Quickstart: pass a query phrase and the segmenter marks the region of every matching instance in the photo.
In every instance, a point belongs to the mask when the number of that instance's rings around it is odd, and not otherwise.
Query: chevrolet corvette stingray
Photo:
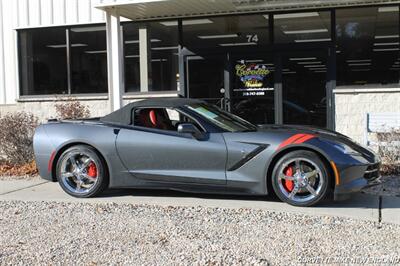
[[[336,132],[322,129],[299,126],[267,125],[254,125],[232,114],[199,100],[178,98],[144,100],[128,104],[123,108],[101,118],[77,120],[51,120],[37,128],[34,137],[34,152],[39,171],[42,178],[59,183],[65,192],[76,197],[90,197],[98,195],[106,188],[127,188],[168,189],[189,192],[225,194],[262,195],[274,193],[283,201],[296,206],[312,206],[332,195],[335,200],[346,198],[352,193],[377,182],[379,175],[380,158],[371,151],[357,144],[347,137]]]

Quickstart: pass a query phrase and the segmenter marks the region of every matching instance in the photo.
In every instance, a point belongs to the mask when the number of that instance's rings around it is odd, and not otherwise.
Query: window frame
[[[135,119],[134,114],[136,110],[151,109],[170,109],[176,111],[181,115],[183,115],[194,121],[197,124],[193,124],[196,126],[204,133],[209,133],[201,123],[195,118],[191,115],[183,111],[182,109],[174,107],[162,106],[156,106],[158,107],[152,106],[145,106],[141,107],[137,107],[133,109],[132,108],[131,117],[132,124],[130,126],[134,129],[139,129],[152,132],[155,133],[165,134],[166,133],[169,135],[175,135],[184,137],[186,137],[177,131],[159,129],[155,128],[151,128],[137,125],[135,125]]]
[[[53,98],[78,98],[78,99],[82,98],[84,99],[89,98],[94,100],[103,99],[106,95],[108,100],[109,89],[107,80],[107,92],[93,93],[72,93],[72,75],[71,68],[72,70],[71,59],[71,29],[76,28],[84,28],[91,27],[95,28],[97,27],[104,26],[106,31],[106,23],[95,23],[93,24],[65,25],[61,26],[47,27],[43,27],[21,28],[16,29],[17,62],[18,80],[18,99],[24,101],[24,100],[35,99],[51,100]],[[22,92],[22,66],[22,50],[20,46],[20,33],[26,31],[35,30],[40,29],[44,30],[49,29],[59,29],[64,31],[66,36],[65,41],[65,46],[66,69],[65,69],[67,76],[67,93],[63,94],[56,93],[52,94],[33,94],[23,95]],[[108,79],[108,68],[106,77],[108,81]]]

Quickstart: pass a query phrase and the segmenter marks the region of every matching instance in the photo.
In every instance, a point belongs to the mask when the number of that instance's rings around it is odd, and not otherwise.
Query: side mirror
[[[194,124],[190,123],[183,123],[178,125],[178,130],[177,128],[178,133],[188,133],[192,135],[195,138],[199,140],[204,138],[204,133],[199,130]]]

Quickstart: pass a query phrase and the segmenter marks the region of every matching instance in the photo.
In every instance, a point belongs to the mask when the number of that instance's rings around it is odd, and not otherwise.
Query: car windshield
[[[207,104],[199,103],[201,104],[196,104],[188,105],[187,107],[201,116],[213,124],[224,130],[231,132],[243,132],[256,131],[258,127],[239,117],[225,111],[215,106]]]

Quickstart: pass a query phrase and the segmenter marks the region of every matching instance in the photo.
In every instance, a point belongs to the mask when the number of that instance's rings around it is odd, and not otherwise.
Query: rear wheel
[[[57,163],[56,173],[57,179],[60,185],[65,192],[75,197],[84,198],[92,197],[100,194],[108,185],[108,173],[104,161],[92,147],[84,145],[77,145],[70,148],[63,152]]]
[[[293,151],[283,156],[276,164],[273,171],[272,180],[273,189],[276,194],[281,200],[294,206],[312,206],[317,204],[323,200],[327,196],[330,185],[330,178],[326,167],[318,155],[310,151]]]

